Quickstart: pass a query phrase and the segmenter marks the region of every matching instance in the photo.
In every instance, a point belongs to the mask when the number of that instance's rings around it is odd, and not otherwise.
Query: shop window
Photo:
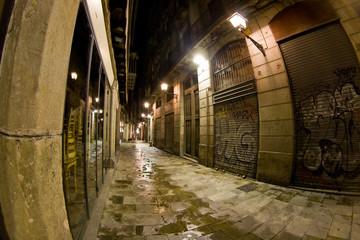
[[[186,80],[185,80],[183,84],[184,84],[184,88],[185,90],[192,87],[193,86],[198,84],[198,77],[196,72],[195,72],[191,74],[190,74]]]
[[[67,85],[63,126],[63,168],[64,192],[71,231],[74,239],[82,239],[87,222],[90,215],[89,209],[92,209],[98,192],[102,185],[103,181],[103,165],[104,160],[103,153],[104,146],[107,142],[103,142],[104,128],[104,116],[110,110],[105,108],[105,99],[106,77],[101,65],[100,55],[92,37],[91,31],[84,6],[81,3],[76,22],[69,64],[69,69]]]

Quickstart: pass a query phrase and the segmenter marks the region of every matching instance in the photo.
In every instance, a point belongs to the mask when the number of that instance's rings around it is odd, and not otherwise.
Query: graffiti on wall
[[[360,175],[360,91],[352,81],[356,76],[356,67],[349,67],[347,68],[337,69],[333,72],[335,76],[335,85],[339,86],[341,82],[343,85],[339,87],[334,87],[332,91],[322,91],[299,102],[297,110],[298,154],[297,158],[302,164],[305,169],[321,180],[324,173],[331,178],[343,177],[349,179],[355,178]]]
[[[240,173],[255,176],[258,150],[258,112],[256,104],[257,98],[254,96],[256,102],[243,99],[239,99],[216,105],[215,106],[215,137],[216,141],[215,148],[215,162],[216,166],[220,167]]]

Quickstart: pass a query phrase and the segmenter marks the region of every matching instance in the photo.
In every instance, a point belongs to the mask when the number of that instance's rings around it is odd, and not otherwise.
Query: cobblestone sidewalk
[[[146,144],[122,143],[120,158],[115,167],[114,175],[99,228],[97,239],[101,240],[114,239],[152,239],[157,240],[188,239],[218,239],[222,240],[233,239],[282,239],[286,240],[299,239],[347,239],[356,240],[360,239],[360,197],[336,195],[291,189],[240,178],[234,175],[201,166],[188,160],[167,153]]]

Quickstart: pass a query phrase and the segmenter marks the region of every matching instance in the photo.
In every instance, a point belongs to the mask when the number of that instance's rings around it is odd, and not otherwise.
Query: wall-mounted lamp
[[[145,108],[147,108],[151,105],[147,102],[144,103]]]
[[[76,80],[78,76],[76,72],[71,72],[71,78],[72,80]]]
[[[170,92],[167,91],[168,87],[168,84],[164,83],[162,83],[161,86],[161,90],[166,93],[169,94],[175,95],[174,96],[177,101],[177,94]]]
[[[95,102],[99,102],[99,98],[97,96],[95,99]]]
[[[145,118],[145,114],[143,112],[141,115],[142,118]]]
[[[196,55],[193,60],[194,63],[198,65],[202,64],[205,60],[205,58],[201,55]]]
[[[227,20],[231,22],[234,27],[234,28],[238,29],[241,33],[245,35],[246,37],[247,38],[252,41],[255,46],[261,51],[264,56],[266,56],[264,49],[262,45],[258,43],[244,32],[247,27],[247,20],[237,12],[236,12],[231,16],[227,19]]]
[[[103,110],[101,109],[100,108],[99,113],[103,113]]]

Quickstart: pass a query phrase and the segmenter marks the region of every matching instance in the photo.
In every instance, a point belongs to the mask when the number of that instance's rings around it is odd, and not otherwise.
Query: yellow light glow
[[[201,55],[196,55],[193,60],[194,63],[199,65],[203,63],[205,60],[205,58]]]
[[[76,72],[71,72],[71,79],[76,80],[78,76]]]
[[[141,115],[144,119],[145,115],[143,112]]]
[[[161,86],[161,90],[166,91],[167,91],[168,87],[169,86],[165,83],[162,83]]]
[[[149,103],[147,102],[144,103],[145,108],[148,108],[149,107]]]
[[[95,102],[99,102],[99,98],[96,97],[95,100]]]

